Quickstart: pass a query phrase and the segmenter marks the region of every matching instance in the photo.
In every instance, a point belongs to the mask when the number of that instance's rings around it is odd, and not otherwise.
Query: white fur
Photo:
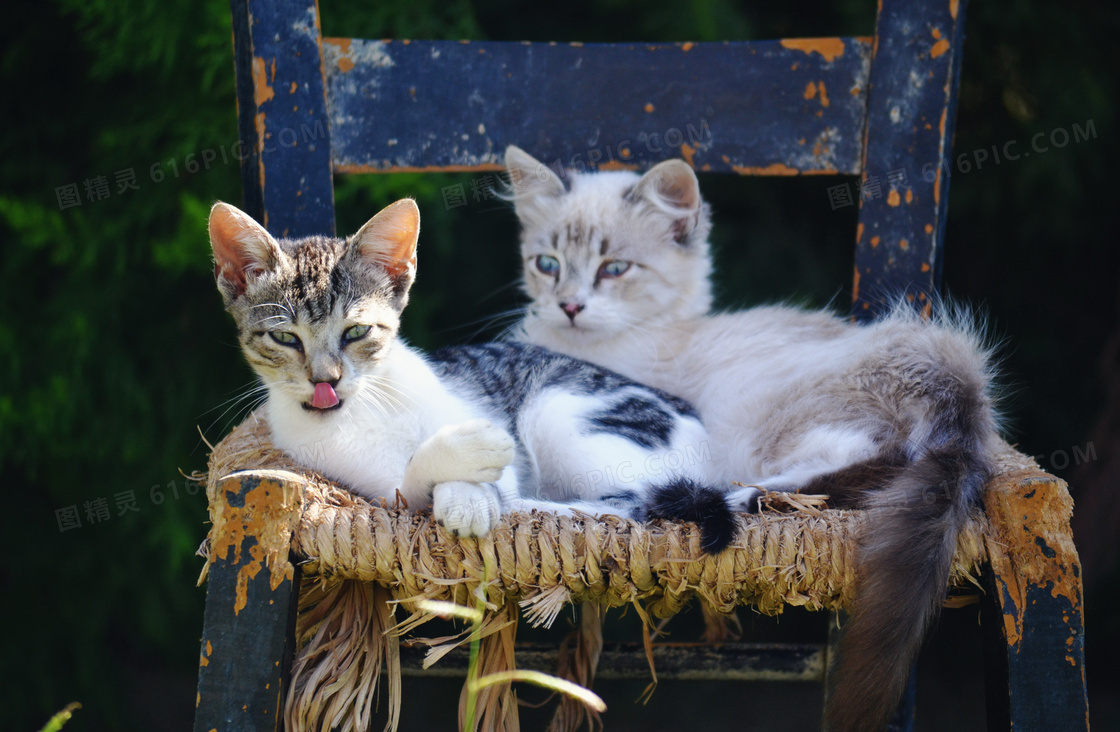
[[[535,487],[539,498],[555,501],[598,501],[622,489],[641,490],[651,482],[664,483],[671,479],[685,477],[702,482],[706,466],[701,464],[708,445],[708,435],[698,420],[681,418],[666,449],[647,448],[618,435],[606,433],[582,435],[573,428],[583,421],[582,416],[604,406],[600,398],[568,393],[558,389],[545,391],[522,411],[518,418],[518,432],[533,463],[534,474],[559,478],[550,485]],[[612,396],[621,401],[628,394],[623,390]],[[523,496],[533,491],[532,487],[522,486]]]
[[[432,503],[434,516],[449,528],[476,536],[486,532],[497,521],[499,500],[493,488],[482,484],[496,482],[513,459],[514,442],[507,432],[489,422],[478,408],[452,394],[434,375],[420,354],[398,341],[372,374],[345,372],[334,390],[343,403],[336,411],[311,413],[300,404],[310,401],[314,388],[309,382],[304,385],[305,394],[292,394],[288,388],[272,388],[268,402],[268,416],[274,443],[310,467],[370,499],[400,497],[410,506],[420,507]],[[387,392],[389,398],[376,400],[363,382],[373,378],[392,386],[371,388]],[[434,488],[444,483],[455,484],[433,492]]]
[[[558,183],[512,196],[522,225],[524,289],[533,300],[513,337],[596,363],[693,402],[710,434],[713,462],[709,478],[728,484],[733,481],[770,490],[795,490],[813,478],[874,457],[879,431],[906,423],[908,445],[922,446],[929,424],[925,401],[907,396],[904,386],[887,378],[871,383],[879,360],[896,364],[901,372],[943,367],[988,380],[988,353],[965,317],[944,316],[926,322],[905,304],[873,325],[861,327],[831,313],[768,305],[734,313],[709,314],[711,302],[707,212],[691,172],[662,163],[643,177],[626,171],[572,176],[569,193]],[[603,261],[622,260],[634,263],[621,278],[595,282],[594,274]],[[534,263],[541,254],[558,258],[562,266],[557,278],[540,273]],[[605,256],[593,239],[567,236],[573,226],[610,237]],[[512,168],[533,169],[528,154],[511,147],[506,163]],[[868,412],[864,420],[852,418],[848,395],[861,392]],[[690,225],[689,239],[683,244],[670,237],[674,220]],[[571,319],[559,304],[576,301],[584,308]],[[758,495],[757,487],[735,493],[745,504]],[[673,176],[669,203],[659,180]],[[875,390],[889,388],[902,391],[886,396]],[[693,189],[680,190],[690,178]]]

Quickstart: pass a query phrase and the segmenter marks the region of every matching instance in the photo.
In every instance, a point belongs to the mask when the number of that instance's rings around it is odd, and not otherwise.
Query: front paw
[[[497,523],[500,516],[500,505],[496,492],[493,487],[458,481],[441,483],[435,486],[433,493],[433,518],[441,525],[456,536],[478,537],[487,534]]]
[[[444,426],[432,437],[440,456],[442,480],[437,482],[458,481],[473,483],[496,482],[501,476],[503,469],[514,460],[514,441],[506,431],[485,420],[474,420],[468,422]]]

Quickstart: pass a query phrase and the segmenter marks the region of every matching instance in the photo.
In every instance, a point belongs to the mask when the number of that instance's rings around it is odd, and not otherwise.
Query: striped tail
[[[933,425],[924,450],[881,488],[866,494],[861,506],[870,512],[860,543],[860,569],[854,604],[839,644],[833,684],[825,712],[826,728],[831,732],[875,731],[884,729],[902,696],[909,674],[929,627],[937,618],[944,601],[958,537],[991,472],[984,444],[991,428],[991,414],[983,394],[961,390],[957,390]]]

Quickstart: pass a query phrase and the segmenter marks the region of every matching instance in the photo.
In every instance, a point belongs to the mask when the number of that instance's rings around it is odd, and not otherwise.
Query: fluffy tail
[[[833,684],[825,712],[826,728],[832,732],[878,731],[885,728],[901,697],[909,674],[929,627],[937,617],[944,600],[958,536],[991,471],[985,443],[993,431],[993,419],[985,384],[949,379],[945,389],[932,388],[936,413],[920,443],[920,451],[881,489],[869,493],[861,503],[870,513],[860,545],[860,572],[853,606],[839,645]]]
[[[702,485],[686,478],[678,478],[667,484],[651,488],[642,511],[642,519],[660,519],[695,522],[699,526],[703,550],[709,553],[717,553],[727,547],[734,537],[736,526],[733,512],[727,501],[726,494],[714,488]]]

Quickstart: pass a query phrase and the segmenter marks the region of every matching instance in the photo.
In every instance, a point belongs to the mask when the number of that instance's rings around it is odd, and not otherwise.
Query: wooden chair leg
[[[991,526],[987,543],[992,568],[987,576],[984,614],[988,730],[1044,730],[1051,732],[1088,729],[1088,706],[1085,681],[1082,591],[1080,567],[1069,526],[1073,503],[1062,480],[1048,476],[1005,482],[990,488],[984,502]]]
[[[210,538],[208,574],[194,732],[224,732],[281,730],[284,694],[294,652],[294,629],[298,598],[299,572],[289,560],[291,533],[300,517],[300,484],[285,480],[279,472],[275,480],[257,473],[239,478],[236,474],[218,483],[217,496],[210,496],[213,525]]]

